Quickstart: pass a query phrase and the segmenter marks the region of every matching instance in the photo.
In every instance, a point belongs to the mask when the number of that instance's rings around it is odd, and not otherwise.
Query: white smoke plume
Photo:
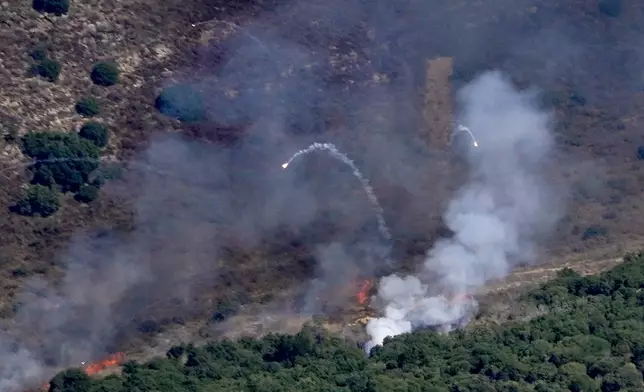
[[[537,241],[550,232],[560,215],[556,189],[546,181],[546,168],[554,146],[550,126],[550,116],[536,106],[536,91],[517,91],[500,72],[487,72],[460,90],[459,97],[463,110],[461,121],[471,129],[479,142],[479,146],[471,149],[468,158],[470,169],[469,179],[458,191],[450,202],[444,215],[444,221],[453,233],[452,237],[439,240],[428,252],[421,272],[415,276],[402,277],[394,275],[383,278],[379,284],[378,299],[384,304],[384,317],[371,319],[366,329],[371,338],[366,349],[382,344],[386,337],[409,332],[416,328],[433,326],[449,329],[455,325],[465,323],[475,304],[471,301],[453,301],[454,296],[474,293],[489,281],[506,277],[517,264],[535,261]]]

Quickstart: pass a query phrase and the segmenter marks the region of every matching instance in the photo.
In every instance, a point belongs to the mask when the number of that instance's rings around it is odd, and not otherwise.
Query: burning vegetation
[[[125,353],[121,352],[117,352],[101,360],[95,362],[85,363],[82,364],[81,369],[89,376],[97,374],[104,370],[118,366],[124,363],[126,358]],[[50,383],[45,383],[40,389],[40,391],[49,391],[50,387]]]
[[[373,287],[374,281],[373,279],[367,279],[362,282],[356,296],[357,303],[362,306],[366,305],[370,295],[370,293]]]
[[[106,369],[117,366],[125,362],[125,354],[121,352],[113,354],[102,360],[85,365],[83,369],[88,375],[93,375],[98,373]]]

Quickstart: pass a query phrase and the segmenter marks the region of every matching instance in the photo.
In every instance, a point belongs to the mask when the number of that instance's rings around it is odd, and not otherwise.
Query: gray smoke
[[[76,236],[68,252],[58,262],[64,278],[57,286],[34,279],[17,302],[17,317],[0,337],[0,390],[8,390],[47,371],[98,357],[109,351],[121,335],[147,319],[213,309],[202,293],[229,291],[230,282],[248,281],[248,273],[234,273],[238,264],[227,259],[231,246],[289,248],[294,237],[318,250],[311,261],[288,256],[269,259],[256,281],[273,282],[286,276],[299,283],[317,271],[314,287],[333,290],[335,282],[345,283],[348,270],[374,271],[383,260],[368,230],[359,230],[374,222],[372,209],[354,178],[338,162],[312,159],[285,173],[279,166],[290,154],[322,137],[349,155],[372,182],[397,240],[408,235],[410,244],[429,236],[423,217],[431,214],[432,178],[427,179],[428,151],[418,132],[424,125],[419,91],[425,90],[426,59],[448,55],[456,58],[455,82],[462,82],[490,63],[514,71],[513,75],[545,86],[565,79],[588,88],[589,99],[613,90],[599,83],[617,75],[629,83],[642,61],[627,66],[613,44],[631,36],[636,44],[640,36],[618,31],[608,35],[584,19],[588,13],[551,5],[534,6],[532,0],[501,0],[481,2],[454,9],[452,2],[417,0],[386,1],[338,0],[291,1],[241,28],[236,38],[204,50],[204,63],[182,71],[205,90],[208,118],[219,125],[248,128],[240,142],[225,150],[169,138],[155,141],[140,160],[163,175],[144,170],[135,171],[120,189],[134,205],[133,229],[126,234],[118,230]],[[548,231],[557,215],[546,185],[541,183],[540,163],[550,148],[547,116],[533,108],[531,93],[517,93],[498,74],[485,75],[461,92],[466,109],[462,120],[475,133],[480,146],[470,157],[473,177],[451,204],[444,219],[456,235],[439,243],[429,252],[427,269],[417,276],[384,278],[379,295],[387,305],[385,317],[368,326],[375,342],[418,326],[450,323],[468,312],[436,293],[472,291],[492,278],[506,275],[517,262],[530,261],[539,235]],[[598,62],[579,64],[592,49],[602,53]],[[326,231],[309,228],[323,220],[336,224]],[[265,234],[283,230],[283,243]],[[216,128],[208,138],[220,137]]]
[[[379,284],[378,299],[384,303],[384,317],[372,319],[366,328],[371,338],[367,350],[382,343],[385,337],[408,332],[420,327],[439,326],[449,329],[451,325],[466,323],[474,304],[469,301],[455,300],[454,296],[475,293],[489,281],[506,277],[519,264],[534,261],[537,253],[537,244],[554,226],[561,214],[556,191],[546,180],[547,162],[552,157],[553,141],[548,114],[538,109],[535,102],[536,91],[517,91],[501,72],[487,72],[459,91],[459,97],[464,109],[461,120],[473,131],[479,143],[479,148],[471,148],[469,157],[470,177],[450,202],[444,215],[444,221],[453,233],[452,237],[438,240],[428,252],[423,268],[417,275],[402,277],[394,275],[383,278]]]
[[[152,140],[147,150],[127,166],[122,179],[107,183],[101,197],[107,202],[131,204],[133,214],[132,221],[124,228],[109,228],[76,234],[65,253],[53,261],[60,272],[58,281],[52,282],[52,273],[45,279],[34,277],[26,281],[21,293],[14,298],[15,316],[3,324],[0,333],[0,391],[11,391],[42,382],[62,368],[100,359],[120,348],[138,334],[159,332],[175,318],[208,318],[215,311],[214,302],[224,294],[243,289],[249,278],[229,256],[236,246],[253,249],[272,239],[278,226],[305,227],[314,219],[318,206],[307,187],[297,183],[296,178],[280,168],[278,162],[291,151],[272,150],[280,153],[273,171],[268,157],[257,152],[253,144],[246,143],[234,149],[223,149],[171,136],[163,136]],[[284,266],[278,261],[269,262],[265,271],[253,264],[255,278],[270,283]],[[259,141],[266,150],[272,146],[269,138]]]

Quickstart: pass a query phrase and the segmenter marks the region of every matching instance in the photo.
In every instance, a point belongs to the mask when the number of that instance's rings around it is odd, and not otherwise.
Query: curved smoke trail
[[[330,143],[318,143],[316,142],[304,149],[300,150],[293,155],[289,160],[282,164],[282,168],[285,169],[296,159],[300,156],[316,151],[327,151],[334,157],[349,166],[353,171],[353,175],[360,181],[365,192],[375,212],[378,223],[378,229],[382,236],[388,241],[392,239],[390,230],[384,217],[384,211],[379,202],[372,187],[367,179],[363,175],[352,160],[338,150],[336,146]]]

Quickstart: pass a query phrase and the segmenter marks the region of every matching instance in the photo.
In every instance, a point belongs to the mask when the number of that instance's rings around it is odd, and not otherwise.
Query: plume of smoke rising
[[[479,147],[471,149],[469,160],[471,172],[470,178],[458,191],[447,207],[444,220],[453,233],[452,237],[439,240],[428,252],[422,271],[416,276],[401,277],[394,275],[383,278],[379,284],[378,299],[384,303],[384,317],[371,320],[366,328],[372,339],[367,345],[368,350],[382,343],[385,337],[410,332],[414,327],[441,326],[449,329],[451,325],[466,322],[471,304],[450,300],[453,295],[475,292],[489,281],[507,276],[517,264],[535,260],[537,244],[554,226],[561,214],[555,189],[547,183],[545,173],[553,148],[549,114],[539,110],[534,102],[535,92],[520,92],[499,72],[487,72],[462,89],[459,94],[464,110],[462,118],[479,140]]]
[[[78,234],[56,264],[62,268],[62,278],[55,284],[35,277],[26,281],[23,292],[16,297],[16,315],[0,334],[0,390],[7,391],[33,383],[40,383],[58,369],[97,359],[113,351],[118,343],[125,341],[145,321],[207,313],[213,310],[203,293],[211,293],[216,285],[225,285],[220,278],[232,269],[219,262],[226,239],[243,234],[242,241],[254,246],[278,224],[306,225],[316,209],[315,203],[302,202],[292,215],[273,215],[289,202],[293,181],[278,169],[271,173],[251,171],[257,175],[248,176],[249,169],[259,164],[265,166],[264,159],[250,145],[227,151],[170,136],[153,140],[148,149],[134,163],[121,182],[112,183],[105,188],[106,196],[134,201],[133,231],[105,230],[95,233]],[[270,213],[259,214],[262,206],[269,206]],[[229,227],[229,236],[222,236],[222,227]],[[306,201],[306,192],[299,191],[295,194]]]
[[[348,128],[360,125],[369,132],[355,144],[363,148],[360,165],[369,178],[375,167],[415,196],[422,195],[418,179],[424,171],[422,152],[403,131],[416,132],[421,120],[408,101],[424,81],[424,60],[440,53],[457,56],[462,67],[470,70],[489,57],[504,58],[508,64],[526,55],[512,52],[537,34],[521,20],[511,19],[512,10],[525,10],[527,2],[503,0],[483,3],[449,15],[449,3],[409,1],[395,2],[346,0],[295,2],[245,33],[246,42],[236,42],[236,52],[216,74],[221,90],[238,90],[236,100],[212,93],[209,117],[222,124],[257,123],[263,128],[296,128],[303,133],[314,133],[324,128],[325,120],[339,107],[346,107]],[[66,365],[104,351],[112,336],[133,320],[149,313],[148,307],[160,300],[185,297],[198,289],[193,287],[196,277],[212,281],[220,242],[221,226],[230,226],[251,245],[261,241],[261,234],[282,224],[303,227],[312,221],[319,206],[305,186],[293,187],[289,176],[268,175],[261,168],[275,151],[284,154],[280,139],[258,138],[229,154],[193,148],[180,141],[153,143],[145,158],[185,181],[183,185],[145,176],[136,182],[144,191],[137,203],[137,229],[128,241],[113,235],[104,238],[78,237],[67,257],[68,276],[58,288],[35,281],[26,291],[14,330],[0,343],[0,381],[14,385],[41,371],[44,362]],[[542,198],[545,188],[528,190],[544,147],[525,132],[529,127],[545,128],[545,116],[531,111],[528,102],[495,77],[487,76],[470,87],[464,98],[469,105],[464,118],[481,144],[471,162],[475,168],[471,185],[464,188],[447,213],[446,220],[457,235],[437,245],[429,255],[427,273],[442,274],[442,284],[456,291],[474,288],[489,278],[504,275],[532,243],[530,236],[548,225],[553,216],[536,207],[538,219],[531,215],[531,201]],[[437,295],[417,277],[401,278],[392,277],[382,280],[381,297],[389,306],[385,317],[369,325],[374,341],[421,325],[442,324],[464,312]],[[569,51],[561,51],[559,29],[553,29],[549,47],[530,53],[522,72],[559,69]],[[321,280],[329,282],[344,274],[332,261],[339,257],[334,252],[319,252]],[[388,83],[364,90],[329,84],[329,80],[343,77],[356,87],[367,83],[376,72],[388,74]],[[540,7],[536,25],[562,22],[562,10]],[[330,47],[349,47],[349,64]],[[26,344],[40,334],[46,336],[44,347]],[[415,209],[400,205],[395,207],[420,214],[426,206],[422,203]],[[503,171],[519,172],[524,170],[525,179],[508,176]],[[523,189],[527,201],[519,203],[514,199]],[[325,65],[334,64],[344,72],[331,72]],[[509,152],[509,142],[516,143],[516,157]],[[425,304],[412,312],[405,311],[413,304]],[[564,24],[574,26],[593,26],[586,23]],[[521,220],[511,215],[520,209]],[[496,93],[485,107],[491,90]],[[463,258],[447,261],[446,256]],[[514,232],[516,245],[509,239]],[[355,262],[354,257],[339,260]],[[545,59],[553,63],[544,68]]]

